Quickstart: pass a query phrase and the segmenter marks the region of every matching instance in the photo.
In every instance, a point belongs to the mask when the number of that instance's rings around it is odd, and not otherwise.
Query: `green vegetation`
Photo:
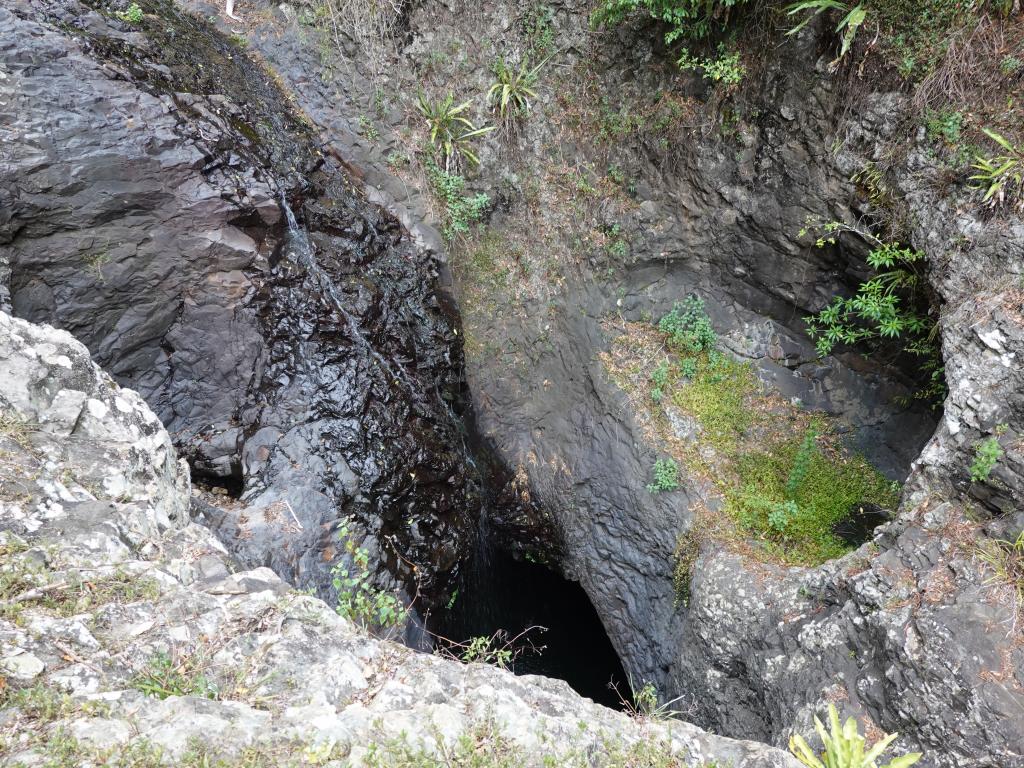
[[[776,550],[795,563],[814,564],[843,555],[850,548],[832,532],[836,525],[849,517],[856,504],[871,503],[893,509],[899,498],[891,484],[860,456],[828,455],[818,447],[818,428],[812,426],[802,437],[789,439],[768,452],[744,454],[737,461],[738,484],[726,491],[727,507],[742,527],[762,539],[770,550]]]
[[[115,12],[115,16],[122,21],[135,25],[139,24],[143,21],[144,15],[142,8],[137,3],[133,2],[123,11],[119,11]]]
[[[428,179],[435,193],[444,205],[443,223],[442,227],[444,236],[450,241],[461,235],[470,233],[470,225],[481,220],[490,202],[489,196],[483,192],[469,197],[464,194],[465,180],[462,176],[450,173],[442,169],[429,159],[426,165]]]
[[[529,67],[529,59],[524,57],[518,68],[509,65],[502,59],[497,60],[494,65],[495,81],[487,92],[487,102],[497,109],[500,117],[507,123],[526,116],[530,110],[530,99],[538,97],[535,89],[540,71],[546,62],[544,61],[534,67]]]
[[[717,336],[714,331],[710,319],[706,313],[703,300],[691,295],[681,302],[677,302],[671,311],[661,318],[658,325],[659,330],[668,336],[669,345],[674,351],[682,353],[696,353],[713,350],[717,342]]]
[[[930,110],[926,114],[925,125],[928,138],[932,141],[940,141],[949,146],[957,146],[960,141],[964,127],[964,116],[961,112],[949,110],[937,112]]]
[[[981,546],[979,554],[983,562],[991,568],[993,574],[985,583],[1005,585],[1012,591],[1014,598],[1014,625],[1017,626],[1017,620],[1021,611],[1024,611],[1024,530],[1014,541],[986,539]]]
[[[840,344],[855,345],[869,344],[869,352],[883,342],[895,343],[899,351],[921,357],[920,369],[930,377],[914,392],[914,397],[939,405],[946,393],[935,323],[915,309],[927,300],[923,293],[922,265],[926,256],[921,252],[880,240],[868,231],[836,222],[831,222],[822,226],[822,233],[816,240],[817,247],[836,244],[839,233],[852,233],[865,240],[872,246],[866,261],[877,274],[859,286],[853,297],[835,297],[829,305],[815,315],[804,318],[808,334],[816,343],[818,353],[826,357]],[[799,234],[805,236],[810,229],[805,228]]]
[[[681,39],[703,39],[714,31],[725,27],[735,6],[746,4],[746,0],[601,0],[591,16],[591,25],[595,28],[602,26],[616,26],[637,11],[645,13],[669,26],[665,36],[666,44]]]
[[[756,393],[759,387],[757,379],[750,364],[736,361],[713,349],[682,360],[678,370],[690,381],[686,386],[677,388],[672,397],[672,402],[694,416],[700,422],[706,438],[711,445],[727,453],[735,449],[736,440],[750,427],[753,415],[746,404],[747,398]]]
[[[857,722],[851,717],[841,726],[835,705],[829,703],[830,733],[818,718],[814,719],[815,728],[826,750],[818,757],[801,736],[795,733],[789,740],[790,751],[808,768],[908,768],[918,762],[922,756],[919,752],[898,756],[880,767],[877,761],[899,734],[889,734],[869,748],[864,737],[860,735]]]
[[[834,70],[850,49],[855,39],[858,30],[867,17],[867,10],[863,3],[852,5],[834,0],[802,0],[787,7],[787,15],[806,14],[798,24],[787,32],[787,36],[795,34],[805,27],[814,17],[823,12],[832,11],[838,11],[842,16],[836,28],[836,32],[840,35],[841,45],[839,53],[829,66]]]
[[[975,447],[975,457],[970,468],[971,483],[987,481],[999,460],[1003,455],[1003,451],[999,443],[998,438],[993,436],[979,442]]]
[[[550,6],[538,2],[529,7],[520,18],[519,22],[520,30],[527,43],[526,58],[536,60],[543,59],[551,54],[554,43],[555,34],[554,23],[554,12]]]
[[[701,57],[693,56],[688,49],[683,48],[677,60],[677,65],[683,70],[700,70],[704,79],[732,88],[738,86],[741,81],[746,70],[740,61],[740,55],[738,51],[729,52],[723,44],[719,44],[717,56],[711,57]]]
[[[658,458],[653,467],[653,482],[647,485],[647,490],[652,493],[668,492],[675,490],[679,487],[678,476],[678,464],[671,458]]]
[[[669,456],[659,460],[651,492],[678,483],[672,465],[682,461],[691,473],[713,482],[721,496],[724,516],[698,510],[698,521],[676,544],[674,578],[677,605],[688,604],[691,568],[699,554],[698,540],[708,535],[718,541],[755,542],[767,558],[788,563],[814,565],[841,555],[853,548],[836,533],[863,503],[893,509],[899,500],[899,486],[878,473],[865,459],[844,449],[840,430],[825,416],[813,416],[763,390],[752,364],[734,360],[716,349],[716,334],[698,298],[678,304],[657,323],[657,333],[640,324],[630,326],[601,359],[618,384],[636,396],[645,429],[650,430]],[[659,361],[653,370],[645,367],[651,359]]]
[[[351,535],[350,520],[342,520],[337,534],[352,564],[346,563],[344,559],[332,567],[332,584],[337,593],[336,611],[340,615],[364,627],[374,626],[384,629],[396,627],[406,619],[406,610],[396,595],[374,587],[371,582],[368,551],[356,544]]]
[[[472,101],[467,101],[455,106],[453,94],[449,94],[441,101],[431,102],[421,93],[417,100],[417,108],[427,124],[430,143],[435,153],[439,153],[444,170],[451,171],[460,167],[464,159],[474,166],[479,164],[479,160],[471,147],[472,141],[495,129],[491,126],[477,128],[465,115]]]
[[[970,178],[975,188],[984,191],[982,203],[991,208],[996,208],[1004,205],[1024,214],[1024,147],[1015,146],[1001,135],[989,129],[982,129],[985,134],[1002,148],[1003,153],[991,156],[976,155],[972,168],[976,171]]]
[[[202,674],[194,657],[188,655],[178,664],[167,653],[156,653],[148,662],[145,669],[133,679],[133,686],[144,694],[161,699],[165,699],[171,696],[196,696],[215,700],[218,696],[218,688]]]

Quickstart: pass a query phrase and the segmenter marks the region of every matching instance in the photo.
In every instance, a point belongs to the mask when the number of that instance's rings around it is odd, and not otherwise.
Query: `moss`
[[[736,465],[737,483],[726,491],[727,509],[744,528],[768,543],[769,547],[785,560],[796,563],[812,565],[840,556],[851,548],[833,533],[835,525],[848,518],[859,503],[870,503],[891,509],[898,501],[897,489],[861,456],[816,450],[811,453],[802,479],[792,487],[792,494],[787,492],[804,437],[795,436],[773,447],[771,451],[753,453],[740,456]],[[793,501],[783,525],[771,520],[772,510]]]
[[[672,401],[699,421],[708,440],[719,450],[733,452],[736,448],[737,439],[749,429],[754,419],[753,411],[747,406],[747,399],[758,392],[758,381],[750,364],[735,361],[715,351],[701,353],[695,358],[687,358],[687,361],[696,361],[696,373],[688,383],[677,388],[673,394]]]

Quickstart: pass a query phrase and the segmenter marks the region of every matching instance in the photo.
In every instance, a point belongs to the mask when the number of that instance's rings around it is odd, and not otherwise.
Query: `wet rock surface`
[[[1022,759],[1021,661],[1012,600],[976,554],[991,536],[1012,540],[1021,530],[1016,444],[1020,221],[990,223],[967,213],[966,192],[939,193],[924,153],[912,151],[896,174],[914,224],[906,236],[930,257],[932,286],[943,301],[941,329],[950,396],[934,436],[936,415],[898,405],[914,383],[900,372],[847,355],[818,361],[800,320],[839,293],[849,293],[865,275],[864,249],[848,241],[827,249],[809,248],[795,237],[808,216],[854,222],[867,211],[851,179],[868,162],[882,162],[902,96],[884,93],[850,105],[841,84],[826,77],[810,30],[773,53],[731,129],[700,121],[666,154],[647,144],[614,156],[565,131],[565,80],[543,91],[513,153],[495,133],[480,148],[482,167],[473,189],[502,192],[490,224],[500,230],[524,227],[541,237],[565,215],[547,198],[529,200],[537,157],[557,166],[556,176],[578,178],[572,212],[620,225],[630,258],[616,266],[600,253],[582,254],[564,273],[518,270],[508,292],[478,312],[469,331],[485,339],[483,354],[469,354],[467,370],[481,432],[509,465],[514,487],[542,510],[533,514],[559,533],[558,565],[586,588],[629,672],[683,698],[696,721],[730,734],[753,733],[780,744],[832,700],[876,729],[903,732],[903,746],[926,750],[925,765],[1018,765]],[[600,323],[657,317],[691,291],[702,295],[726,349],[756,362],[762,379],[782,394],[847,421],[851,442],[894,480],[910,477],[905,501],[871,542],[840,561],[814,569],[776,567],[711,545],[693,567],[693,601],[689,610],[677,606],[671,580],[677,536],[692,524],[691,506],[705,500],[706,488],[694,479],[669,498],[645,491],[655,454],[631,416],[629,404],[594,359],[609,344]],[[277,7],[235,26],[276,66],[312,115],[363,169],[363,179],[410,220],[433,220],[426,190],[388,172],[386,159],[407,149],[401,135],[410,123],[400,102],[374,116],[374,86],[347,44],[324,73],[303,40],[314,32],[300,5]],[[387,93],[401,92],[424,80],[441,96],[456,84],[465,97],[489,88],[491,58],[526,51],[522,8],[502,5],[457,13],[429,4],[415,7],[387,73]],[[599,93],[639,95],[679,83],[657,67],[657,53],[632,44],[651,30],[621,29],[594,42],[586,33],[586,8],[575,2],[548,3],[562,69],[595,72]],[[634,207],[586,203],[586,184],[596,184],[594,169],[614,164],[633,172]],[[1000,424],[1004,453],[989,483],[970,483],[966,474],[978,443]],[[546,537],[530,538],[527,514],[495,529],[525,551],[545,548]],[[533,270],[544,264],[553,242],[547,238],[522,254]],[[360,115],[381,128],[375,140],[360,125]],[[707,93],[698,81],[682,85],[686,95]],[[548,281],[531,293],[515,284]],[[513,213],[516,205],[534,210],[525,220]],[[478,122],[494,119],[478,108]]]
[[[163,420],[199,476],[243,494],[246,513],[208,511],[207,519],[245,564],[267,565],[294,583],[329,592],[328,570],[340,555],[334,531],[339,517],[354,516],[358,539],[367,536],[383,584],[396,583],[414,594],[413,567],[427,603],[448,588],[475,521],[459,423],[451,408],[460,395],[460,354],[450,315],[434,288],[434,261],[414,246],[395,220],[359,196],[347,171],[321,150],[269,73],[249,59],[240,45],[168,2],[151,5],[139,26],[117,20],[109,8],[75,2],[41,3],[13,0],[0,7],[7,145],[1,174],[4,216],[0,231],[10,309],[21,317],[55,324],[78,336],[119,381],[137,389]],[[291,205],[298,220],[290,229],[283,209]]]
[[[0,721],[4,766],[108,761],[128,764],[389,765],[411,752],[447,759],[466,742],[520,765],[622,766],[628,754],[656,756],[666,765],[730,764],[739,768],[793,768],[797,763],[784,752],[764,745],[714,736],[683,722],[638,721],[578,697],[562,681],[519,676],[482,664],[465,665],[371,638],[312,596],[296,593],[268,568],[243,569],[209,530],[188,521],[189,486],[186,465],[176,460],[168,435],[136,393],[120,388],[89,359],[89,351],[65,332],[0,315],[0,402],[4,418],[0,441],[0,542],[6,596],[0,607],[0,665],[5,683]]]

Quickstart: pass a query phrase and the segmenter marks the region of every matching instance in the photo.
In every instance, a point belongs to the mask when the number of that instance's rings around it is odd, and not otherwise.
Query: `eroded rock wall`
[[[727,764],[742,768],[794,768],[796,762],[784,752],[760,744],[716,737],[683,722],[638,721],[578,697],[562,681],[517,676],[490,666],[442,659],[370,637],[314,597],[294,591],[267,567],[242,571],[211,531],[188,520],[189,484],[186,466],[175,457],[168,434],[136,392],[120,388],[90,360],[89,351],[66,332],[0,315],[0,543],[5,600],[0,605],[0,662],[4,683],[0,707],[1,765],[108,762],[142,765],[176,764],[377,766],[471,754],[494,764],[620,766],[645,754],[665,766]]]

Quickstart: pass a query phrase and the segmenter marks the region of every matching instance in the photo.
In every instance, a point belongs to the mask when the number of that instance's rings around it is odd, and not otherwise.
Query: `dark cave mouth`
[[[492,648],[512,640],[508,648],[514,656],[506,666],[517,675],[539,675],[564,680],[579,694],[611,708],[622,709],[631,697],[629,680],[597,613],[581,585],[565,578],[544,565],[517,559],[505,551],[495,550],[477,555],[461,581],[457,596],[433,627],[436,633],[459,643],[453,650],[457,655],[474,638],[499,636]]]

